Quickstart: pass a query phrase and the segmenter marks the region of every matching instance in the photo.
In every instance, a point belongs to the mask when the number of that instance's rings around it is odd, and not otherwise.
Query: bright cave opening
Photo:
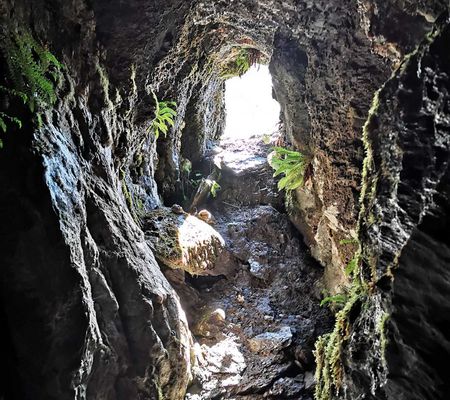
[[[223,139],[245,139],[254,136],[272,135],[273,133],[277,132],[279,123],[280,107],[277,101],[272,98],[272,78],[267,65],[262,65],[258,64],[251,67],[243,76],[231,78],[226,81],[226,92],[225,96],[226,112],[226,124]]]
[[[280,105],[272,96],[272,78],[267,65],[255,64],[242,77],[234,77],[226,81],[225,101],[226,111],[225,129],[216,154],[215,165],[224,165],[238,174],[247,169],[256,167],[267,163],[267,150],[263,148],[263,144],[274,143],[279,135],[280,115]]]

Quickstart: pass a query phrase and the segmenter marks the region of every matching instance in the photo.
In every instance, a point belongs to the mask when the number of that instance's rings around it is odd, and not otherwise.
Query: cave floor
[[[284,210],[282,196],[277,190],[267,158],[269,146],[263,144],[260,138],[252,138],[246,141],[229,141],[224,143],[218,156],[222,157],[221,192],[205,206],[215,217],[214,227],[223,237],[232,256],[229,274],[225,277],[204,277],[188,279],[191,286],[190,298],[194,290],[197,300],[186,307],[192,330],[196,340],[195,349],[198,365],[195,369],[195,378],[185,398],[190,400],[211,399],[312,399],[314,383],[312,350],[317,336],[328,330],[331,322],[329,311],[320,306],[322,268],[312,259]]]

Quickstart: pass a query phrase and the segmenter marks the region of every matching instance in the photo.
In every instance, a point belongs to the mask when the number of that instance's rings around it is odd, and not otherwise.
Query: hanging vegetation
[[[37,42],[29,32],[24,31],[20,33],[12,32],[2,35],[0,49],[7,68],[5,79],[0,86],[0,92],[9,98],[19,98],[24,104],[28,106],[29,110],[36,115],[37,120],[40,121],[40,111],[52,105],[56,102],[56,86],[59,80],[62,65],[48,49]],[[22,122],[19,118],[4,111],[0,111],[0,129],[5,133],[8,127],[11,123],[16,124],[20,129],[22,126]],[[0,138],[0,149],[3,145]]]
[[[250,48],[240,48],[238,52],[236,57],[231,61],[226,64],[222,70],[220,76],[223,79],[228,79],[230,78],[244,75],[250,68],[254,64],[258,63],[261,58],[262,54],[256,49]]]

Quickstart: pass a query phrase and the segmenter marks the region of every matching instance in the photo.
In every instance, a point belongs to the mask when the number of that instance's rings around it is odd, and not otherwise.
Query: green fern
[[[174,108],[176,106],[176,102],[172,101],[158,101],[156,94],[152,92],[153,97],[155,101],[156,106],[155,113],[155,117],[152,122],[152,128],[154,132],[156,140],[158,139],[161,132],[166,136],[168,132],[169,126],[174,126],[174,118],[177,114]]]
[[[276,177],[282,174],[285,176],[278,181],[278,189],[287,191],[294,190],[303,184],[304,180],[304,174],[307,164],[307,158],[299,152],[290,150],[280,147],[274,147],[273,149],[274,153],[270,161],[270,164],[275,171],[273,176]]]
[[[220,76],[223,79],[228,79],[230,78],[244,75],[250,68],[254,64],[258,62],[261,57],[261,54],[258,50],[249,48],[241,48],[238,53],[235,59],[227,64],[226,64],[221,73]]]
[[[337,295],[329,296],[325,297],[320,303],[320,306],[323,306],[330,303],[333,304],[345,304],[347,300],[347,295],[345,294],[335,294]]]
[[[4,38],[4,46],[3,48],[8,71],[8,77],[13,87],[14,94],[18,95],[24,99],[28,105],[31,112],[35,112],[39,107],[42,108],[53,105],[56,101],[55,85],[58,79],[62,66],[53,54],[34,40],[30,33],[26,32],[21,34],[13,34]]]
[[[54,104],[56,100],[55,85],[59,78],[62,66],[51,52],[36,42],[29,32],[17,33],[10,32],[1,36],[1,41],[0,48],[7,67],[6,84],[10,87],[0,86],[0,91],[10,98],[19,98],[29,108],[32,113],[36,113],[37,120],[40,120],[39,109],[43,109]],[[4,112],[0,112],[0,128],[5,134],[8,126],[7,121],[17,125],[20,129],[23,123],[16,117],[9,115]],[[0,148],[4,146],[0,138]]]

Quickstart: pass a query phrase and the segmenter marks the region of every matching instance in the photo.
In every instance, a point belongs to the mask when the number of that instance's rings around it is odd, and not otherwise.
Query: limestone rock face
[[[329,398],[355,399],[362,396],[367,399],[446,399],[450,393],[444,362],[450,354],[449,329],[449,259],[450,251],[448,234],[450,194],[449,168],[450,162],[450,59],[448,53],[450,38],[450,22],[446,16],[439,23],[435,30],[401,66],[376,96],[365,130],[367,153],[360,225],[361,254],[361,273],[355,278],[360,286],[360,294],[342,323],[347,333],[341,331],[338,335],[341,339],[337,370],[343,374],[333,381]]]
[[[176,214],[169,208],[162,207],[146,214],[143,229],[145,233],[147,242],[152,249],[157,259],[165,265],[174,269],[181,269],[193,275],[216,275],[224,273],[226,266],[223,261],[228,257],[225,248],[225,243],[221,235],[208,224],[196,217],[187,213]]]
[[[449,4],[443,0],[245,0],[241,1],[145,0],[0,0],[0,36],[6,31],[26,28],[64,64],[55,104],[37,117],[17,101],[9,102],[1,91],[0,112],[18,111],[23,127],[0,132],[4,147],[0,152],[0,240],[1,326],[6,338],[0,345],[6,372],[1,377],[0,399],[164,399],[182,400],[191,377],[191,337],[177,294],[161,272],[152,251],[158,252],[157,236],[144,237],[143,216],[183,196],[183,158],[196,163],[206,155],[213,139],[221,135],[224,117],[222,63],[239,45],[257,49],[270,62],[275,95],[280,103],[287,141],[311,157],[311,175],[307,185],[298,191],[288,205],[291,216],[317,259],[327,268],[330,289],[347,282],[342,270],[355,250],[340,242],[354,235],[358,213],[363,149],[361,132],[375,91],[387,80],[401,58],[418,44]],[[379,175],[372,216],[367,216],[362,239],[376,261],[364,272],[380,290],[357,320],[352,341],[344,350],[347,392],[338,396],[401,399],[445,399],[449,393],[445,367],[448,356],[448,206],[449,202],[448,143],[448,27],[385,86],[378,118],[371,127],[375,170]],[[154,92],[159,100],[177,101],[175,126],[157,140],[151,130],[155,107]],[[375,333],[381,310],[391,314],[388,331],[391,347],[385,365],[379,365],[381,342]],[[197,264],[197,254],[182,253],[164,262],[205,272],[213,264]],[[267,387],[292,367],[289,362],[280,366],[281,372],[266,374],[261,385]],[[222,247],[220,239],[211,232],[214,242],[200,258],[203,262]],[[7,81],[5,54],[0,50],[0,86]],[[304,383],[292,382],[293,394]],[[273,396],[285,396],[279,385]],[[256,389],[251,382],[242,395]],[[385,371],[393,372],[384,386]],[[253,264],[260,277],[265,272]]]
[[[159,395],[169,399],[183,399],[191,373],[191,337],[178,296],[162,274],[138,224],[130,201],[140,193],[145,207],[153,207],[160,203],[152,174],[155,166],[150,163],[141,166],[146,175],[137,186],[125,171],[133,161],[133,149],[141,149],[149,131],[136,124],[129,110],[135,108],[137,76],[132,74],[129,63],[121,70],[123,79],[118,85],[109,80],[104,54],[99,50],[98,35],[107,38],[104,26],[114,27],[117,15],[122,14],[121,26],[125,26],[127,18],[121,11],[118,2],[27,2],[1,0],[0,5],[1,31],[26,26],[37,40],[48,45],[64,67],[55,105],[42,113],[42,125],[34,123],[33,116],[19,104],[10,105],[19,110],[23,125],[22,131],[8,130],[0,156],[2,195],[0,200],[1,294],[1,326],[8,339],[0,346],[7,374],[1,377],[0,397],[7,399],[157,399]],[[138,8],[143,19],[148,19],[157,31],[157,14],[169,11],[142,9],[140,2],[129,2],[130,10]],[[3,49],[0,58],[2,86],[6,70]],[[174,25],[183,14],[183,2],[179,1],[181,9],[172,15]],[[154,148],[151,139],[143,147]],[[157,54],[157,44],[148,53]],[[154,159],[155,149],[148,152]]]

